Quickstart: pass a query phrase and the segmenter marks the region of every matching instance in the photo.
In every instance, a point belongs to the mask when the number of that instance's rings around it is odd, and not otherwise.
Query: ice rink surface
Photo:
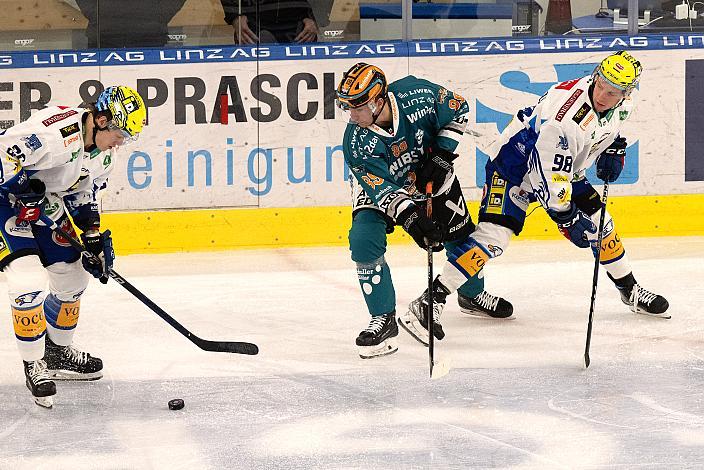
[[[8,313],[0,327],[0,469],[178,469],[439,468],[704,469],[704,237],[631,239],[625,242],[639,283],[670,300],[671,321],[630,313],[602,270],[596,306],[591,367],[586,371],[582,364],[593,264],[588,252],[563,241],[516,242],[486,269],[487,291],[507,297],[515,306],[515,321],[484,320],[462,314],[452,295],[441,320],[448,336],[437,344],[436,354],[453,365],[449,374],[440,380],[429,380],[427,350],[401,330],[397,354],[367,361],[359,358],[353,341],[369,320],[346,247],[239,251],[218,253],[118,257],[116,270],[192,331],[203,338],[257,342],[261,350],[258,357],[202,352],[117,284],[92,282],[83,299],[76,345],[104,359],[105,378],[91,383],[60,382],[52,411],[34,405],[26,388]],[[394,278],[399,312],[424,289],[426,281],[425,253],[411,246],[393,246],[387,256]],[[187,405],[180,411],[169,411],[167,400],[182,397]],[[0,298],[7,296],[4,279],[0,285]]]

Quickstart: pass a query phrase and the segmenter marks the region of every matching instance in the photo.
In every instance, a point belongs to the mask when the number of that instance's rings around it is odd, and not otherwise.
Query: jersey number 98
[[[559,154],[555,154],[554,161],[554,165],[551,171],[561,171],[569,173],[572,169],[572,158],[569,154],[567,156]]]

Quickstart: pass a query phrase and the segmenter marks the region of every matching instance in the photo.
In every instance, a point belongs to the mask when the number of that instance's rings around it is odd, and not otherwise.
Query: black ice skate
[[[632,312],[649,315],[666,319],[670,319],[671,315],[665,312],[669,307],[668,301],[663,297],[647,290],[636,283],[631,289],[630,292],[625,289],[619,289],[622,301],[629,306]]]
[[[619,279],[614,279],[609,275],[619,290],[623,303],[629,306],[631,311],[641,314],[649,315],[670,320],[671,315],[665,313],[669,307],[668,301],[663,297],[647,290],[637,283],[632,273],[630,273],[626,276]]]
[[[24,370],[26,378],[26,385],[32,394],[36,404],[45,408],[52,408],[53,404],[53,397],[56,393],[56,387],[54,382],[50,379],[46,363],[42,360],[25,362],[24,360]]]
[[[50,377],[56,380],[73,380],[78,381],[97,380],[101,378],[103,365],[101,359],[94,357],[87,353],[80,351],[72,346],[60,346],[55,344],[47,336],[46,340],[45,357],[46,364],[49,370]]]
[[[513,315],[513,307],[511,303],[500,297],[492,295],[485,291],[472,298],[465,296],[458,292],[458,302],[461,311],[467,314],[480,317],[498,319],[514,319]]]
[[[412,301],[409,305],[408,311],[400,317],[398,321],[401,326],[418,341],[427,346],[429,341],[427,313],[428,309],[428,289],[418,298]],[[446,336],[439,321],[441,315],[446,302],[446,298],[450,291],[436,279],[433,284],[433,313],[434,325],[433,332],[436,339],[441,340]]]
[[[356,340],[356,344],[359,348],[359,354],[361,358],[365,359],[392,354],[398,350],[395,338],[398,334],[398,329],[395,318],[395,311],[388,314],[376,316],[372,317],[368,326],[365,330],[362,330]]]

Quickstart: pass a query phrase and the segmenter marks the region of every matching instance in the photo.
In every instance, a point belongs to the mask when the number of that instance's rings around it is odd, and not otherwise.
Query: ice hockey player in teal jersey
[[[361,358],[381,356],[397,351],[396,298],[389,267],[385,260],[386,237],[398,224],[425,250],[427,240],[438,252],[443,246],[449,253],[454,246],[462,244],[474,229],[453,165],[456,149],[467,125],[469,108],[463,97],[429,81],[410,76],[388,84],[383,71],[379,67],[359,62],[345,73],[337,89],[337,105],[348,114],[350,122],[346,129],[343,142],[344,157],[352,173],[353,219],[349,239],[352,260],[356,263],[359,281],[371,318],[368,327],[361,332],[356,340]],[[478,273],[459,288],[458,297],[462,311],[471,314],[496,318],[511,318],[513,308],[509,302],[484,291],[483,273]],[[398,323],[420,342],[427,345],[427,291],[422,298],[411,303],[407,312],[400,316]],[[445,337],[442,327],[438,322],[449,291],[434,288],[434,336],[438,339]],[[429,181],[433,181],[433,221],[426,217],[424,188]]]

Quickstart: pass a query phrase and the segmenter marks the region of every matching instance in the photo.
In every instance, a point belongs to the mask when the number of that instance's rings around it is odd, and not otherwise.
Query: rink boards
[[[696,235],[704,233],[704,89],[704,36],[671,34],[632,37],[606,36],[600,37],[392,42],[218,48],[70,51],[35,51],[0,53],[0,120],[3,127],[25,119],[44,103],[72,105],[96,95],[102,85],[126,84],[138,89],[149,105],[148,125],[138,143],[121,151],[104,203],[105,225],[113,230],[120,253],[221,249],[256,246],[345,244],[350,220],[348,175],[340,145],[345,124],[334,105],[334,89],[343,72],[358,60],[380,65],[392,80],[411,74],[440,83],[467,98],[471,109],[469,130],[459,149],[458,171],[468,200],[479,201],[486,151],[517,108],[531,105],[553,84],[588,74],[610,50],[629,49],[644,65],[636,112],[626,123],[623,134],[629,143],[626,169],[610,193],[619,232],[627,236]],[[560,236],[541,209],[529,216],[522,238],[554,238]],[[476,215],[476,201],[469,209]]]

